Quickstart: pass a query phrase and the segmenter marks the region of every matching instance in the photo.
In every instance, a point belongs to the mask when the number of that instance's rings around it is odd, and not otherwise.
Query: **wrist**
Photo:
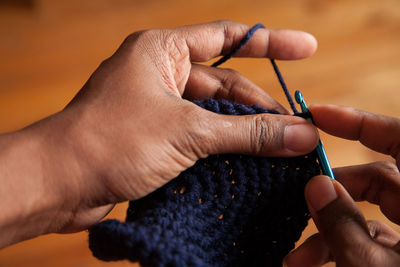
[[[2,237],[0,241],[0,248],[14,243],[48,233],[57,232],[65,226],[73,215],[73,208],[77,201],[73,201],[76,197],[78,185],[76,181],[76,170],[71,163],[72,156],[70,150],[65,145],[58,143],[56,131],[62,130],[53,128],[51,117],[17,132],[0,135],[0,191],[2,215],[0,219],[0,232]]]

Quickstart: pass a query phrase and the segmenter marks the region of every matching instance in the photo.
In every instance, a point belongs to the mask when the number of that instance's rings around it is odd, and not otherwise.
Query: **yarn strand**
[[[270,59],[270,61],[272,65],[280,83],[283,90],[290,105],[294,113],[297,114],[298,112],[298,111],[295,105],[292,97],[290,94],[282,75],[274,59]]]
[[[266,27],[262,24],[255,24],[254,26],[250,28],[245,37],[239,42],[238,46],[233,49],[230,53],[224,56],[217,61],[215,62],[210,66],[215,67],[216,67],[222,64],[234,56],[248,41],[252,38],[254,34],[258,29],[264,28]]]
[[[242,47],[246,45],[248,41],[252,38],[254,34],[258,29],[264,28],[266,27],[262,24],[258,23],[259,24],[256,24],[252,27],[250,29],[247,33],[239,43],[237,47],[235,47],[232,51],[215,62],[210,66],[214,67],[217,67],[225,62],[234,56]],[[283,77],[274,59],[270,59],[270,61],[277,76],[286,97],[294,114],[299,114],[299,113],[294,103],[292,96],[291,96]]]

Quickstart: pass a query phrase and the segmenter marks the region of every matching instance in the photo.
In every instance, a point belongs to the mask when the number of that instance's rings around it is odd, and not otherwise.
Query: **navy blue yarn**
[[[274,59],[270,59],[270,61],[272,65],[280,83],[283,90],[290,105],[294,113],[297,114],[298,112],[291,96],[285,82],[281,73]]]
[[[143,198],[130,202],[125,223],[114,220],[107,220],[96,225],[90,229],[89,244],[94,256],[105,261],[128,259],[133,262],[139,261],[142,266],[280,266],[283,258],[294,246],[307,224],[309,216],[303,193],[306,182],[312,177],[321,173],[314,154],[295,158],[268,158],[225,154],[211,156],[197,161],[195,165],[159,189]],[[222,100],[208,99],[194,102],[199,106],[214,112],[222,114],[243,115],[270,112],[258,106],[247,106]]]
[[[312,113],[308,111],[309,112],[295,113],[294,116],[297,116],[305,119],[309,119],[313,120]]]
[[[247,42],[251,39],[254,34],[258,29],[265,28],[265,26],[261,24],[255,24],[255,25],[251,27],[251,28],[239,43],[237,47],[235,47],[233,51],[232,51],[228,54],[224,56],[210,66],[215,67],[216,67],[222,64],[234,56]]]
[[[232,51],[215,62],[210,66],[215,67],[216,67],[222,64],[231,58],[250,40],[258,29],[264,28],[266,27],[262,24],[254,24],[256,25],[252,26],[245,36],[242,39],[239,43],[237,47]],[[276,74],[279,81],[287,99],[295,115],[296,114],[299,113],[298,112],[293,100],[292,96],[291,96],[286,84],[280,71],[274,59],[270,59],[270,61]]]

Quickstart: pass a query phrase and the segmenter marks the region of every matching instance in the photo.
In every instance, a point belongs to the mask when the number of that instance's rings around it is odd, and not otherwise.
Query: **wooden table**
[[[396,0],[349,0],[345,1],[291,0],[268,1],[254,0],[241,1],[237,0],[169,1],[158,0],[78,1],[31,0],[14,2],[6,1],[0,5],[0,132],[16,130],[62,109],[78,91],[102,60],[111,55],[128,34],[144,28],[171,27],[222,19],[228,19],[250,24],[261,22],[268,27],[300,29],[313,33],[319,41],[319,50],[312,58],[296,62],[278,62],[290,88],[302,90],[309,103],[329,103],[352,106],[357,108],[399,117],[400,113],[400,2]],[[86,232],[69,235],[47,235],[0,250],[0,266],[131,266],[128,262],[104,263],[93,258],[88,248]],[[379,155],[363,147],[357,142],[341,140],[322,134],[328,155],[333,166],[357,164],[378,160],[388,160],[387,156]],[[258,59],[235,59],[224,66],[238,70],[285,104],[284,96],[268,62]],[[359,203],[367,218],[385,220],[377,207],[364,203]],[[115,217],[123,220],[127,204],[123,202],[107,217]],[[302,239],[315,232],[315,226],[311,223],[303,235]]]

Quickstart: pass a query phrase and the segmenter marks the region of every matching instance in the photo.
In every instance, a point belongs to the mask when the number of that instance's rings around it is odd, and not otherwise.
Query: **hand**
[[[373,221],[366,222],[361,212],[354,201],[367,201],[379,205],[382,212],[394,223],[400,224],[400,176],[399,172],[400,156],[400,119],[355,110],[351,108],[344,108],[333,106],[315,106],[310,109],[318,127],[330,134],[352,140],[358,140],[366,146],[379,152],[391,155],[397,161],[397,165],[390,162],[378,162],[364,165],[339,168],[333,170],[338,181],[333,181],[325,176],[317,176],[310,180],[305,189],[305,195],[310,212],[319,232],[308,239],[298,248],[287,256],[285,260],[287,266],[320,266],[329,261],[335,261],[338,266],[400,266],[400,234],[381,222]]]
[[[16,146],[23,139],[33,147],[22,156],[7,157],[9,161],[20,161],[18,168],[20,176],[29,177],[28,188],[24,188],[24,180],[18,183],[17,190],[11,182],[13,171],[7,171],[1,179],[17,192],[28,192],[23,201],[16,201],[22,206],[29,202],[31,208],[21,220],[32,220],[30,232],[24,234],[14,231],[16,236],[7,238],[3,245],[43,233],[77,231],[85,229],[106,215],[114,203],[140,198],[166,183],[194,164],[198,159],[214,153],[242,153],[268,156],[293,156],[308,153],[315,147],[318,137],[316,129],[304,119],[291,116],[272,115],[238,116],[217,115],[202,109],[181,97],[188,99],[215,97],[248,104],[256,104],[285,113],[284,109],[261,89],[236,72],[225,69],[217,69],[194,63],[211,60],[232,50],[249,30],[248,26],[232,22],[222,21],[173,29],[151,30],[134,33],[127,38],[113,56],[102,63],[72,102],[63,111],[20,132],[3,137],[3,145]],[[311,35],[297,31],[260,29],[237,56],[246,57],[268,57],[280,59],[300,59],[310,55],[316,50],[316,41]],[[1,192],[12,198],[5,188]],[[10,214],[8,222],[17,220]],[[39,179],[32,179],[32,173],[37,175]],[[39,193],[32,195],[32,188]],[[8,228],[16,228],[10,222]],[[8,202],[13,203],[18,196]]]

